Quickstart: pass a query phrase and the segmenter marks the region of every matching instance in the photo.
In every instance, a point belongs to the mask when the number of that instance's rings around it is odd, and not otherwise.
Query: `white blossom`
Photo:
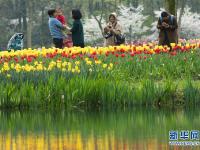
[[[142,13],[144,8],[143,7],[142,5],[138,6],[137,8],[133,7],[127,7],[122,5],[120,6],[119,7],[119,14],[118,19],[125,33],[129,33],[130,29],[130,27],[132,28],[132,32],[133,36],[136,34],[143,34],[149,30],[149,27],[143,25],[146,20],[148,16],[144,16]]]
[[[185,37],[183,38],[191,39],[200,38],[200,14],[191,12],[191,9],[188,7],[186,7],[184,11],[184,13],[181,20],[181,32],[180,34],[182,38]],[[179,8],[178,14],[180,14],[180,10]]]
[[[97,21],[96,20],[93,16],[90,18],[88,18],[84,19],[84,22],[83,27],[84,25],[85,40],[90,42],[91,41],[98,40],[96,39],[103,38],[101,29],[100,28]],[[102,17],[102,22],[101,20],[102,26],[105,25],[105,21]],[[97,16],[97,19],[100,19],[100,16]]]

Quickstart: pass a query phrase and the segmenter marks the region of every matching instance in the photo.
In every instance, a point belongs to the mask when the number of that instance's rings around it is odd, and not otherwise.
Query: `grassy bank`
[[[73,108],[90,109],[94,109],[125,108],[129,108],[137,105],[162,107],[161,106],[169,107],[183,105],[190,106],[195,106],[200,104],[200,82],[196,82],[192,83],[184,80],[178,81],[162,80],[164,81],[155,82],[151,80],[145,79],[140,82],[115,81],[108,79],[87,79],[80,77],[76,77],[69,79],[62,77],[56,78],[51,78],[46,81],[33,82],[29,82],[25,81],[20,84],[9,81],[5,84],[1,83],[0,88],[1,92],[0,97],[0,104],[1,108],[36,108],[40,107],[51,108],[58,108],[62,107]]]

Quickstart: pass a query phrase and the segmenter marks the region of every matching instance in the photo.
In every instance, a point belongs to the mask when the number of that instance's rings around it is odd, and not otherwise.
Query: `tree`
[[[182,17],[183,17],[186,3],[186,0],[182,0],[181,6],[178,18],[178,25],[179,29],[178,27],[178,33],[180,33],[181,29],[180,31],[181,27]]]
[[[176,0],[165,0],[165,9],[170,13],[174,15],[176,15]]]
[[[200,38],[200,20],[199,16],[200,16],[198,13],[193,13],[189,7],[187,6],[184,11],[183,15],[182,15],[180,31],[180,36],[181,38],[192,39]],[[178,13],[179,15],[181,10],[179,8]]]
[[[149,30],[150,29],[146,26],[144,26],[144,22],[147,20],[148,16],[144,16],[143,13],[144,8],[142,7],[144,6],[140,5],[137,7],[133,7],[131,6],[129,7],[122,5],[118,7],[119,11],[119,15],[118,18],[119,22],[123,28],[124,33],[129,37],[129,41],[136,40],[138,38],[139,38]]]
[[[118,14],[118,18],[119,22],[123,29],[123,32],[127,35],[127,39],[129,36],[129,39],[130,43],[133,39],[135,40],[140,37],[148,31],[149,29],[148,27],[143,25],[146,20],[148,16],[145,16],[142,14],[143,10],[143,6],[141,6],[141,5],[136,8],[131,6],[129,7],[122,5],[117,7],[119,11]],[[100,38],[103,38],[102,34],[103,30],[103,25],[107,24],[106,23],[105,19],[104,19],[101,14],[100,16],[93,16],[84,20],[84,26],[86,35],[86,39],[90,40],[88,41],[96,40]]]
[[[33,26],[32,28],[33,24],[33,20],[32,22],[33,18],[33,5],[34,1],[32,0],[27,0],[28,5],[27,3],[28,8],[27,6],[28,18],[28,20],[27,24],[28,22],[27,29],[27,47],[30,48],[32,47],[32,30]]]

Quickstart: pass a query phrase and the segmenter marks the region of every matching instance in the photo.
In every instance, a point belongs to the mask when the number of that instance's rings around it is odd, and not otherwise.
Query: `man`
[[[57,15],[57,13],[56,9],[53,9],[48,11],[49,19],[49,27],[51,35],[53,39],[53,42],[56,48],[58,48],[62,49],[63,47],[63,40],[64,36],[62,31],[67,28],[66,27],[65,25],[62,25],[62,23],[56,19]]]
[[[170,43],[178,43],[178,31],[177,33],[178,25],[177,20],[175,16],[171,15],[170,14],[166,12],[162,12],[161,15],[161,16],[158,21],[157,27],[160,31],[159,36],[159,45],[166,45],[170,47]]]

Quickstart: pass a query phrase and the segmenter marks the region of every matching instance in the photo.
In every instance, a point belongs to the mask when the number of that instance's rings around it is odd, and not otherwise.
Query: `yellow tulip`
[[[107,68],[107,64],[103,64],[103,68]]]

